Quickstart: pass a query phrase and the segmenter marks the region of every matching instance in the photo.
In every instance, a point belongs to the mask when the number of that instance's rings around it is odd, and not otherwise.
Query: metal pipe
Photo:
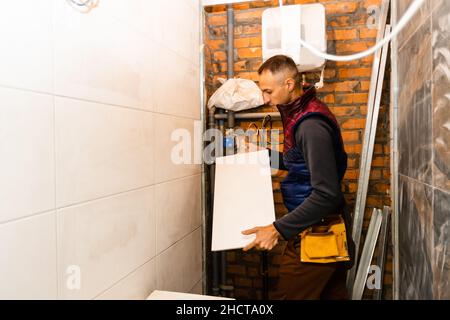
[[[219,277],[219,256],[217,252],[212,252],[212,293],[215,297],[220,295]],[[214,197],[215,172],[215,165],[211,164],[209,167],[210,185],[210,199],[209,204],[210,202],[208,225],[208,231],[210,226],[209,222],[212,221],[213,211],[213,207],[212,205]],[[208,124],[208,128],[212,129],[216,128],[216,123],[215,116],[216,108],[214,107],[209,110]]]
[[[227,71],[228,79],[234,78],[234,12],[232,4],[228,4],[227,7]],[[227,286],[227,268],[226,253],[224,250],[221,254],[221,282],[220,289],[221,287],[222,296],[231,296],[234,289],[232,286]],[[227,122],[227,128],[230,129],[234,128],[235,122],[235,112],[229,111],[225,114]]]
[[[214,296],[218,296],[220,295],[219,278],[219,256],[218,252],[212,252],[213,266],[213,284],[212,293]]]
[[[268,252],[264,250],[261,254],[262,264],[262,269],[261,274],[263,282],[263,294],[262,296],[263,300],[269,300],[269,293],[268,295],[269,289],[269,283],[268,264]]]
[[[227,73],[228,79],[232,79],[234,76],[234,18],[234,12],[232,4],[228,4],[227,7]],[[228,111],[228,128],[234,128],[234,116],[235,112],[231,111]]]
[[[252,119],[256,119],[263,118],[269,116],[273,119],[281,119],[281,117],[280,113],[276,112],[271,112],[273,113],[235,113],[233,117],[237,120]],[[216,114],[214,116],[216,120],[224,120],[228,119],[228,115],[226,114]]]
[[[202,158],[201,188],[201,195],[202,231],[202,293],[207,295],[209,284],[209,277],[207,276],[208,264],[207,254],[208,250],[207,248],[208,238],[207,225],[208,225],[206,201],[206,188],[207,180],[206,173],[207,167]],[[199,86],[200,94],[200,111],[202,126],[202,133],[206,131],[205,102],[205,88],[204,65],[203,36],[203,32],[200,30],[199,40],[200,48],[201,48],[199,56],[200,63],[199,68],[201,73]],[[203,26],[205,22],[205,12],[201,3],[199,4],[200,16],[200,25]],[[202,140],[202,146],[203,144],[203,138]]]

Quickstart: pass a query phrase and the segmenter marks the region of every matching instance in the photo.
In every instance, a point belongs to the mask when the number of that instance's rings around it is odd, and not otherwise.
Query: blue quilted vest
[[[341,133],[339,125],[335,117],[326,105],[317,98],[315,88],[313,87],[305,92],[300,98],[289,104],[278,106],[282,119],[284,131],[284,145],[283,160],[285,165],[288,170],[288,175],[281,184],[281,190],[283,197],[284,204],[289,211],[293,210],[303,203],[308,196],[312,193],[311,177],[301,150],[298,149],[295,142],[295,131],[305,119],[312,117],[319,117],[326,121],[333,129],[334,133],[334,147],[336,164],[338,171],[339,181],[342,181],[347,167],[347,155],[345,151]]]

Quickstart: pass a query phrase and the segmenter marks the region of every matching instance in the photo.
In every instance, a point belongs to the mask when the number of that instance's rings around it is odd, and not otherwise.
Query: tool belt
[[[335,215],[324,218],[321,223],[311,226],[300,234],[301,249],[300,254],[301,262],[326,264],[327,263],[346,262],[351,260],[348,247],[345,222],[342,216],[338,215]]]

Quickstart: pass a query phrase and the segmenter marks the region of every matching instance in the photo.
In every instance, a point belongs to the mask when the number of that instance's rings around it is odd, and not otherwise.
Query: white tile
[[[196,229],[201,225],[201,175],[193,176],[161,184],[155,186],[155,211],[157,218],[156,228],[157,238],[157,251],[158,253],[166,249],[173,244]]]
[[[187,4],[192,7],[195,11],[194,12],[198,13],[199,9],[200,9],[201,1],[202,0],[189,0],[191,1],[187,1]]]
[[[53,97],[47,95],[0,88],[0,157],[1,161],[0,170],[0,222],[16,219],[36,213],[48,211],[54,208],[54,172],[55,168],[54,159],[54,137]]]
[[[190,292],[192,294],[202,295],[203,293],[203,285],[202,281],[199,281],[192,289]]]
[[[164,18],[157,15],[155,11],[155,1],[143,0],[129,0],[125,2],[121,0],[109,0],[102,3],[102,10],[106,10],[110,16],[128,26],[135,31],[151,39],[156,39],[155,34],[158,34],[162,26],[160,25],[159,21]]]
[[[199,78],[199,68],[187,59],[162,46],[158,46],[158,62],[155,66],[155,70],[154,75],[157,80],[154,84],[154,103],[156,110],[160,113],[189,117],[196,119],[200,119],[200,101]]]
[[[200,172],[201,166],[196,164],[195,149],[195,144],[199,145],[201,138],[194,135],[195,120],[158,114],[155,117],[155,130],[156,141],[155,168],[157,168],[155,174],[155,182],[158,183],[167,181],[192,175]]]
[[[57,299],[56,245],[56,240],[55,213],[51,212],[33,217],[5,224],[0,224],[0,299]]]
[[[159,290],[155,290],[147,299],[148,300],[160,300],[158,301],[165,300],[186,300],[190,301],[199,300],[233,300],[235,299],[212,296],[198,294],[179,292],[163,291]]]
[[[189,292],[193,287],[202,277],[202,245],[201,230],[200,228],[167,250],[157,257],[157,289],[160,290],[180,292]]]
[[[55,90],[57,94],[69,97],[81,98],[92,101],[149,110],[153,109],[151,88],[154,81],[152,69],[153,53],[153,45],[151,41],[122,19],[118,18],[120,10],[128,6],[128,1],[111,1],[103,1],[87,14],[80,14],[65,1],[54,1],[55,29]]]
[[[156,265],[155,258],[141,267],[112,287],[100,295],[95,299],[102,300],[144,300],[156,289]]]
[[[152,187],[60,210],[57,213],[58,243],[59,288],[60,298],[67,299],[91,299],[103,292],[155,256],[155,222],[153,208],[153,187]],[[81,273],[81,290],[70,290],[67,285],[68,278],[66,271],[71,266],[78,266]]]
[[[216,160],[214,193],[212,239],[211,251],[223,251],[244,248],[255,240],[256,235],[243,235],[242,231],[259,226],[266,226],[272,224],[275,220],[275,213],[269,153],[268,150],[245,153],[223,157],[218,157]]]
[[[0,37],[1,41],[0,60],[0,85],[22,88],[49,93],[53,92],[52,83],[52,12],[51,8],[53,0],[15,0],[13,1],[2,1],[0,13]]]
[[[199,44],[200,30],[200,22],[199,11],[183,0],[176,1],[160,1],[154,4],[153,11],[155,16],[160,17],[155,20],[157,33],[155,33],[155,39],[182,56],[188,59],[193,63],[199,65],[200,42]]]
[[[56,133],[57,203],[59,207],[68,205],[150,185],[153,183],[153,152],[154,146],[153,129],[153,115],[147,112],[63,98],[56,98]]]

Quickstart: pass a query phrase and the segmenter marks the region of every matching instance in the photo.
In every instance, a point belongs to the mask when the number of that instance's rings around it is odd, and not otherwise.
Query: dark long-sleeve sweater
[[[321,221],[326,216],[337,212],[343,200],[338,173],[333,142],[333,130],[327,122],[318,117],[310,117],[303,121],[294,134],[297,148],[303,153],[306,164],[311,176],[312,193],[306,199],[303,203],[283,217],[274,222],[274,225],[280,234],[286,239],[290,239],[309,227]],[[271,151],[271,157],[279,161],[279,169],[286,170],[282,160],[282,155],[275,151]]]

